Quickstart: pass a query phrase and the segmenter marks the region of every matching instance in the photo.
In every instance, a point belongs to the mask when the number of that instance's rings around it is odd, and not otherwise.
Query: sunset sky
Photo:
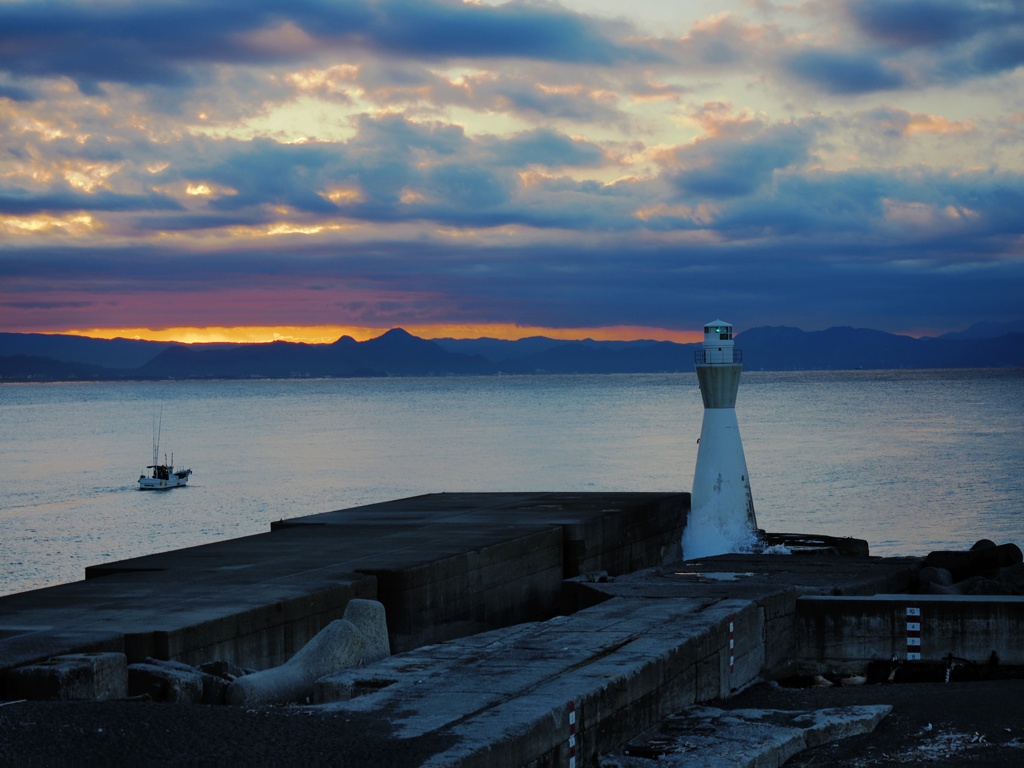
[[[364,339],[396,326],[423,336],[525,336],[688,339],[705,322],[721,317],[737,326],[790,325],[809,330],[845,325],[927,335],[1024,316],[1024,4],[1018,0],[687,0],[561,0],[557,2],[430,0],[0,0],[0,331],[95,333],[189,340],[290,338],[328,341],[345,332]]]

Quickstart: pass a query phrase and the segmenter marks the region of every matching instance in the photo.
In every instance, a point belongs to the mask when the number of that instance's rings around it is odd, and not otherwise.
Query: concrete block
[[[563,577],[562,533],[559,527],[553,526],[523,532],[464,553],[398,567],[368,568],[364,571],[377,579],[377,598],[385,607],[389,622],[391,652],[395,653],[512,624],[546,618],[553,613],[560,597]]]
[[[154,617],[151,627],[125,633],[124,648],[130,662],[143,662],[146,658],[169,659],[197,666],[211,659],[231,659],[248,667],[262,669],[281,665],[331,621],[341,618],[346,604],[353,599],[375,597],[375,581],[372,577],[344,572],[335,575],[336,581],[318,580],[317,575],[304,572],[254,589],[245,589],[243,597],[238,597],[233,589],[221,595],[214,592],[197,594],[186,601],[181,608]],[[226,610],[222,606],[233,599],[237,603]],[[113,577],[94,580],[100,582]]]
[[[729,692],[742,688],[760,675],[765,665],[765,633],[762,607],[756,603],[752,602],[735,610],[727,619],[727,628],[730,623],[732,630],[727,629],[728,635],[725,651],[727,670],[726,687]]]
[[[185,664],[149,659],[145,662],[128,665],[128,682],[129,694],[133,696],[148,695],[153,701],[171,703],[196,704],[203,702],[204,696],[204,675],[200,671]]]
[[[723,672],[723,665],[721,654],[717,651],[697,661],[695,668],[695,698],[697,702],[708,702],[722,697],[728,693],[728,688],[723,692],[722,679],[726,676]]]
[[[68,627],[55,627],[43,629],[33,626],[20,626],[16,614],[7,604],[12,598],[0,598],[3,605],[0,609],[0,687],[7,671],[19,667],[46,661],[56,656],[100,652],[125,653],[123,633],[118,631],[106,631]],[[30,597],[34,593],[21,593]]]
[[[798,655],[796,623],[796,617],[792,615],[786,618],[779,618],[765,623],[765,674],[773,678],[775,669],[780,671],[791,669]]]
[[[352,674],[346,676],[344,672],[322,677],[315,681],[314,686],[313,704],[321,704],[333,702],[349,701],[354,698],[379,692],[396,682],[394,678],[368,674],[365,670],[351,670]]]
[[[56,656],[48,660],[10,670],[7,676],[13,698],[98,701],[123,698],[128,695],[128,683],[127,662],[125,655],[120,653],[97,652]]]
[[[361,632],[349,621],[343,619],[332,622],[288,661],[283,665],[239,678],[229,685],[227,695],[228,703],[236,705],[254,705],[288,703],[312,700],[314,684],[317,679],[346,667],[357,665],[363,656],[366,642]]]
[[[1002,664],[1023,665],[1024,659],[1024,596],[893,595],[865,597],[801,597],[797,604],[797,625],[800,668],[805,672],[828,671],[860,671],[872,660],[907,659],[908,649],[920,654],[921,661],[940,661],[950,656],[978,663],[987,663],[994,653]]]
[[[570,577],[593,571],[604,570],[614,575],[660,565],[674,554],[678,554],[678,546],[689,505],[689,494],[679,494],[673,496],[633,505],[628,509],[610,509],[607,514],[563,524],[565,539],[565,576]]]
[[[362,633],[365,644],[360,664],[365,665],[378,661],[391,655],[385,609],[383,605],[377,601],[359,599],[350,601],[345,610],[343,619],[349,621]]]
[[[782,590],[758,601],[763,606],[764,636],[764,672],[771,677],[774,670],[791,669],[798,654],[796,624],[796,603],[797,595],[795,590]]]
[[[649,765],[657,764],[666,768],[688,768],[693,765],[717,768],[764,768],[781,765],[805,749],[848,737],[872,732],[891,709],[888,704],[834,708],[812,711],[755,710],[724,710],[707,707],[695,707],[666,719],[657,730],[631,741],[623,751],[625,756],[607,755],[598,762],[602,768]]]

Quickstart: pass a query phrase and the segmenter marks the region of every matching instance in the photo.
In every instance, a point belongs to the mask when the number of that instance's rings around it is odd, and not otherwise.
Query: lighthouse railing
[[[694,351],[694,363],[697,365],[719,365],[742,364],[742,350],[733,348],[727,352],[723,351],[702,349]]]

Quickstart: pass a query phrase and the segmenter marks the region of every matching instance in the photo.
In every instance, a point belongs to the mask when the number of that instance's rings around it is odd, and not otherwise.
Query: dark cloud
[[[1009,70],[1013,70],[1024,65],[1024,24],[1020,24],[1015,30],[1007,30],[993,36],[986,44],[977,48],[970,56],[969,61],[974,71],[985,74],[989,74]]]
[[[923,52],[929,57],[913,62],[921,82],[957,82],[971,78],[1012,70],[1024,64],[1024,5],[1017,0],[994,0],[982,3],[969,3],[956,0],[849,0],[845,6],[847,15],[871,43],[884,47],[890,55],[909,59],[908,54]]]
[[[905,79],[899,72],[878,59],[875,55],[868,53],[847,53],[817,48],[797,52],[783,57],[783,66],[791,74],[808,84],[824,92],[836,95],[852,95],[897,89],[905,85]]]
[[[9,85],[0,84],[0,99],[9,99],[15,102],[31,102],[36,99],[32,92],[25,88]]]
[[[376,16],[368,31],[371,44],[388,51],[438,58],[519,58],[606,65],[633,60],[652,61],[657,58],[645,50],[615,43],[604,34],[593,20],[564,10],[557,6],[512,2],[497,6],[468,6],[455,0],[391,0],[372,4]],[[349,29],[341,29],[342,34],[349,35]]]
[[[256,140],[226,154],[222,159],[207,169],[193,168],[191,172],[235,190],[235,194],[221,196],[210,203],[211,207],[222,210],[230,210],[250,206],[286,205],[303,212],[325,214],[337,211],[337,207],[318,192],[325,186],[324,169],[334,163],[330,148],[320,145],[282,145],[266,140]]]
[[[632,60],[651,60],[656,57],[642,49],[619,44],[603,33],[595,21],[554,6],[509,3],[498,7],[467,5],[457,0],[366,0],[326,3],[315,0],[254,0],[243,7],[230,0],[211,0],[136,4],[60,2],[44,3],[7,3],[0,5],[0,69],[21,76],[67,76],[75,80],[84,94],[99,95],[104,82],[175,86],[194,83],[193,66],[215,64],[254,64],[308,59],[324,52],[376,51],[399,57],[458,58],[516,58],[605,65]]]
[[[1019,294],[1024,285],[1024,265],[1014,261],[965,264],[949,270],[941,261],[911,269],[900,264],[907,256],[907,242],[839,240],[827,233],[818,238],[738,241],[725,248],[716,244],[671,244],[622,235],[499,247],[428,239],[412,242],[386,240],[280,245],[257,250],[247,243],[199,253],[165,248],[66,248],[33,251],[10,263],[6,272],[55,292],[81,292],[84,284],[108,297],[149,294],[148,304],[176,303],[191,314],[199,303],[208,304],[227,282],[244,303],[249,295],[297,296],[301,304],[322,306],[324,314],[336,318],[340,302],[383,307],[370,297],[341,301],[353,285],[370,293],[385,288],[392,308],[385,316],[398,318],[422,311],[434,318],[523,322],[559,327],[592,327],[597,316],[601,323],[679,327],[679,311],[699,317],[725,315],[740,328],[766,324],[789,324],[812,328],[849,324],[897,330],[926,324],[967,326],[979,316],[1019,316]],[[223,324],[249,324],[222,312]],[[0,289],[3,302],[11,300],[10,293]]]
[[[533,165],[541,165],[551,167],[569,166],[574,167],[597,167],[605,161],[605,154],[599,145],[586,140],[575,140],[564,134],[550,129],[540,129],[533,131],[520,133],[506,140],[493,141],[493,154],[497,164],[523,167]]]
[[[996,18],[991,5],[987,8],[960,0],[846,0],[846,11],[861,30],[871,37],[889,44],[901,46],[943,46],[969,38]]]
[[[95,302],[79,301],[27,301],[23,302],[15,301],[10,301],[6,302],[0,302],[0,306],[16,309],[25,310],[45,310],[68,309],[79,309],[95,306]]]
[[[752,194],[771,181],[776,171],[801,163],[806,159],[811,137],[807,131],[794,125],[782,125],[765,130],[751,136],[737,136],[731,135],[702,139],[677,151],[674,158],[676,168],[668,173],[681,194],[687,197],[727,198]]]
[[[944,47],[967,40],[980,34],[995,32],[1024,23],[1024,9],[1017,0],[993,0],[982,3],[971,3],[960,0],[845,0],[846,11],[864,33],[877,40],[900,47],[913,46]]]
[[[464,210],[467,206],[489,208],[499,205],[507,201],[509,197],[509,190],[499,177],[487,170],[477,166],[458,163],[448,163],[432,169],[424,180],[425,187],[438,197],[444,200],[446,206]]]
[[[8,188],[0,191],[0,212],[19,216],[42,213],[57,213],[77,211],[122,212],[161,210],[181,210],[180,204],[167,196],[154,193],[137,195],[121,194],[105,190],[88,193],[70,189],[56,189],[50,192],[40,193],[22,189]]]

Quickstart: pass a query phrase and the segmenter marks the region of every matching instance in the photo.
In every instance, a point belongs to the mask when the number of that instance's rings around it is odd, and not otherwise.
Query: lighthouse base
[[[738,519],[734,516],[722,515],[717,510],[706,508],[691,508],[681,541],[682,555],[683,560],[690,560],[730,553],[752,553],[764,551],[765,545],[760,539],[756,527],[750,526],[746,520]]]
[[[751,489],[736,414],[733,408],[705,408],[691,497],[691,508],[681,542],[684,560],[729,553],[755,551],[759,543]]]

